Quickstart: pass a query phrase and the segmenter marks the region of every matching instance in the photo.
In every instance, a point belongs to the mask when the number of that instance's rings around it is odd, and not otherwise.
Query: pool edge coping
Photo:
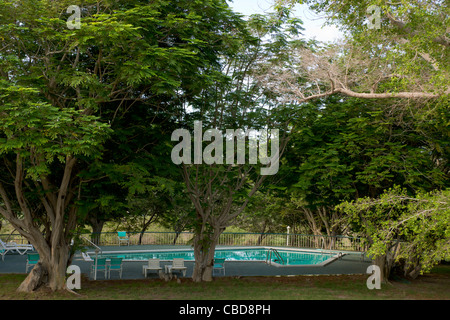
[[[338,250],[311,249],[307,248],[301,248],[266,246],[245,246],[241,247],[231,246],[222,246],[215,249],[217,252],[217,249],[221,250],[234,249],[238,248],[243,250],[248,249],[252,249],[259,248],[263,250],[268,250],[273,249],[287,251],[301,251],[305,252],[327,254],[331,254],[335,253],[335,255],[326,260],[316,264],[288,265],[279,264],[275,262],[264,260],[231,260],[227,262],[262,262],[268,265],[273,266],[279,268],[302,267],[323,267],[335,261],[341,257],[348,254]],[[160,252],[162,249],[147,249],[145,250],[133,250],[123,251],[125,250],[117,251],[102,251],[102,254],[111,254],[129,252],[137,253],[150,252]],[[91,251],[90,252],[86,251],[87,252],[81,252],[82,257],[85,262],[92,262],[94,261],[88,253],[95,254],[95,252]],[[186,249],[164,249],[164,251],[169,252],[175,252],[192,251],[192,248]],[[149,260],[123,260],[126,262],[137,262],[141,263]],[[185,262],[190,262],[195,263],[195,260],[185,260]],[[159,260],[162,262],[168,262],[173,260]]]

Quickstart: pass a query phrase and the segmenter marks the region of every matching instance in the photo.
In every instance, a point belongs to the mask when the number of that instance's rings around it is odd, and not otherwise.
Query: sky
[[[323,27],[324,19],[319,15],[308,9],[308,7],[304,5],[296,5],[295,10],[295,16],[301,18],[304,23],[303,26],[306,29],[302,32],[307,39],[314,38],[319,41],[333,41],[338,39],[341,35],[339,31],[336,27],[328,26]],[[237,12],[247,15],[258,13],[270,12],[275,0],[226,0],[236,13]]]

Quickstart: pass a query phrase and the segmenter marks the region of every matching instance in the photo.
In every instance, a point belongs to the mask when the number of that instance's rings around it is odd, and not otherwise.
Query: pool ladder
[[[278,249],[273,248],[269,248],[266,255],[266,264],[270,264],[272,260],[272,256],[275,256],[274,262],[276,262],[278,260],[279,263],[280,261],[283,266],[285,263],[283,259],[277,250]]]
[[[102,251],[102,249],[90,240],[87,238],[83,236],[82,237],[82,238],[89,242],[91,244],[97,249],[101,256],[103,254]]]

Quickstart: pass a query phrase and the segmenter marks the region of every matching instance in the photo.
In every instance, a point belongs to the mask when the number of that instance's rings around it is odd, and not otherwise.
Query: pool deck
[[[282,276],[305,275],[321,275],[358,274],[366,274],[367,267],[371,264],[371,260],[355,253],[356,254],[347,254],[340,258],[324,266],[279,266],[269,265],[264,262],[226,261],[226,276]],[[25,273],[25,269],[27,256],[13,253],[8,253],[5,257],[4,261],[0,261],[0,273],[14,273],[16,274]],[[112,251],[176,249],[192,249],[188,246],[177,246],[169,245],[165,246],[157,245],[134,245],[130,246],[106,246],[101,248],[103,252]],[[124,261],[122,279],[143,279],[142,266],[147,264],[147,262],[141,261]],[[81,255],[81,253],[77,253],[74,257],[72,264],[80,267],[82,273],[89,277],[91,261],[85,261]],[[194,261],[185,261],[185,265],[187,269],[186,277],[191,277],[194,265]],[[119,274],[115,272],[111,274],[111,279],[119,279]],[[158,274],[149,272],[148,278],[158,278]],[[99,272],[96,279],[103,280],[104,278],[103,273]],[[172,263],[163,261],[161,263],[164,271],[164,265]],[[95,248],[91,247],[85,251],[93,252]],[[221,274],[215,273],[215,276],[224,276]]]

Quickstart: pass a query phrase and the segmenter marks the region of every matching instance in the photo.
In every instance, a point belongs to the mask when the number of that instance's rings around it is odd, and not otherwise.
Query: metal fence
[[[277,234],[273,233],[269,234],[249,233],[222,233],[219,239],[218,245],[233,246],[276,246],[306,248],[317,249],[354,251],[361,252],[366,251],[365,245],[362,238],[342,236],[310,235],[281,233]],[[193,232],[183,232],[179,233],[171,232],[146,232],[142,233],[128,233],[131,245],[192,245]],[[103,233],[99,234],[93,234],[89,235],[92,242],[102,246],[118,245],[118,238],[117,233]]]
[[[0,238],[3,242],[7,243],[9,242],[13,242],[17,244],[28,244],[29,242],[27,239],[19,234],[0,234]]]
[[[366,251],[366,247],[362,238],[342,236],[311,235],[299,234],[275,233],[266,234],[253,233],[222,233],[219,239],[218,245],[233,246],[277,246],[316,249],[351,251],[362,252]],[[179,233],[173,232],[129,232],[130,245],[192,245],[193,232],[183,232]],[[99,234],[83,234],[81,240],[85,241],[85,245],[91,246],[87,239],[100,246],[112,246],[119,245],[118,235],[117,232],[103,232]],[[12,235],[0,235],[0,239],[6,242],[13,241],[19,244],[28,243],[26,239],[20,235],[14,234]]]

